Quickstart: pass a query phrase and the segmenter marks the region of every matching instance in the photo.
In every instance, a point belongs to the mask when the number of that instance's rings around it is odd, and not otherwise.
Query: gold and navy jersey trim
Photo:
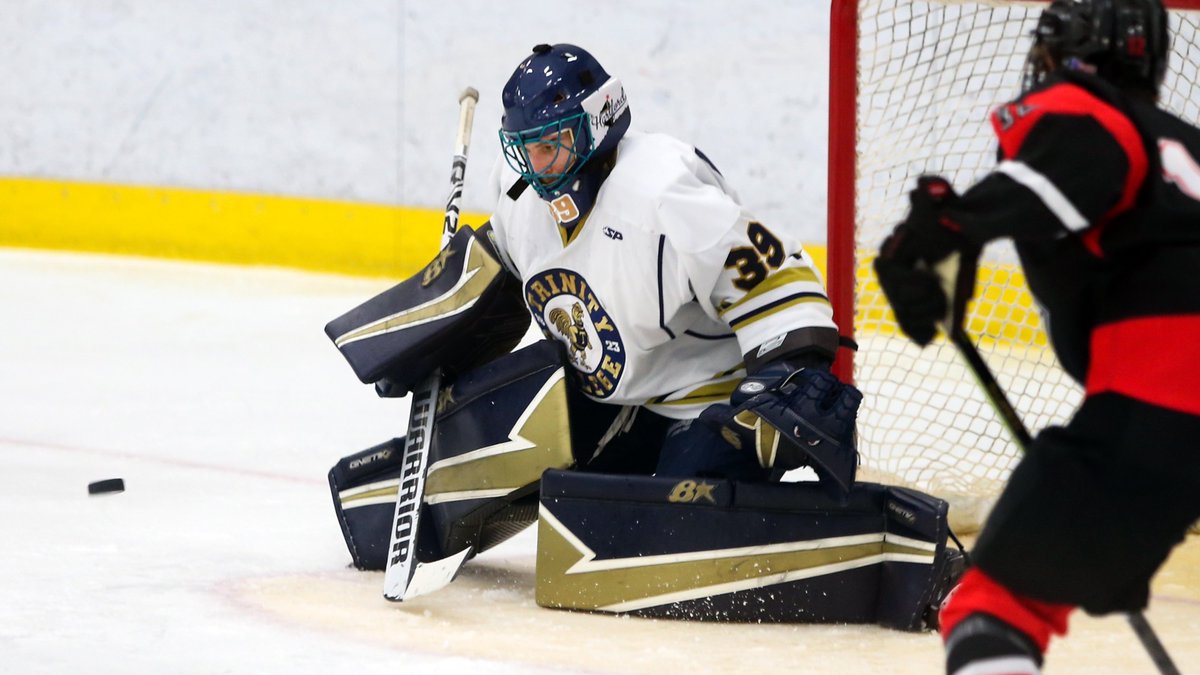
[[[806,267],[789,267],[776,271],[736,301],[722,308],[722,315],[753,302],[757,298],[762,297],[787,285],[794,284],[810,283],[820,285],[819,279],[815,271]]]
[[[715,377],[720,378],[732,375],[740,371],[744,371],[744,364],[738,363],[737,365],[720,373]]]
[[[695,386],[686,388],[666,395],[655,397],[647,401],[646,405],[688,406],[727,402],[735,388],[745,375],[744,367],[739,363],[736,367],[718,374],[710,379]]]
[[[778,312],[802,303],[818,303],[829,304],[828,298],[823,293],[804,292],[787,296],[746,313],[735,319],[730,320],[731,327],[736,330],[762,319],[766,318]]]
[[[665,313],[664,290],[663,278],[664,256],[666,238],[664,234],[659,236],[657,259],[657,288],[658,294],[659,324],[663,331],[668,335],[670,339],[676,339],[676,334],[665,324]]]
[[[564,248],[576,240],[584,228],[590,216],[590,212],[585,215],[573,226],[569,228],[556,221],[556,227],[561,239]]]
[[[804,303],[819,303],[828,305],[829,301],[816,272],[809,267],[785,267],[773,273],[739,299],[721,308],[720,313],[733,329],[737,330],[785,309]]]

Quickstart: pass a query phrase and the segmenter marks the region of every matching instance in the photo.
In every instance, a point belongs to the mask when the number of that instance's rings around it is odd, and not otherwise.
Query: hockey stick
[[[400,480],[384,578],[384,595],[388,600],[401,601],[439,589],[451,582],[472,551],[470,547],[442,559],[423,562],[417,561],[419,528],[423,507],[428,460],[440,383],[440,372],[436,371],[413,390]],[[458,229],[459,211],[474,112],[478,99],[478,91],[468,86],[459,97],[460,113],[451,176],[451,190],[447,202],[441,241],[442,249]]]
[[[467,87],[460,96],[460,117],[451,174],[451,191],[447,201],[442,234],[441,247],[445,246],[458,230],[460,212],[459,205],[463,190],[466,164],[475,109],[478,99],[478,91],[472,87]]]
[[[1028,452],[1032,439],[1031,435],[964,328],[959,324],[948,330],[949,338],[972,372],[987,398],[1013,436],[1022,453]],[[1127,613],[1128,621],[1148,654],[1162,675],[1180,675],[1179,670],[1141,611]]]

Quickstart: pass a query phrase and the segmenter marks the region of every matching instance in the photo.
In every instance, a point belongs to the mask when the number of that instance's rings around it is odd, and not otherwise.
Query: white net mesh
[[[991,109],[1019,94],[1022,68],[1041,3],[860,1],[859,9],[857,128],[855,334],[861,346],[855,357],[855,380],[866,396],[859,420],[860,446],[865,476],[906,483],[949,499],[958,529],[975,529],[1020,454],[951,345],[941,339],[922,351],[900,336],[869,265],[883,238],[908,210],[907,194],[921,173],[943,174],[961,191],[995,166],[995,141],[988,118]],[[966,327],[1031,432],[1065,421],[1077,405],[1082,392],[1057,365],[1010,244],[995,244],[985,249],[977,294]],[[1172,13],[1174,48],[1162,96],[1164,106],[1192,121],[1199,120],[1197,13]]]

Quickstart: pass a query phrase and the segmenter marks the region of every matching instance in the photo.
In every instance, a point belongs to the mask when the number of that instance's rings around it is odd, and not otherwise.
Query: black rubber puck
[[[123,492],[125,488],[123,479],[119,478],[114,478],[93,482],[88,485],[88,491],[90,495],[101,494]]]

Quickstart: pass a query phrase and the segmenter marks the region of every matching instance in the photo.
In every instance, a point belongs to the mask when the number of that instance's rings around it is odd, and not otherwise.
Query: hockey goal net
[[[901,337],[870,266],[883,238],[907,212],[907,194],[921,173],[942,174],[963,190],[995,166],[995,143],[988,117],[991,109],[1017,95],[1034,24],[1045,2],[833,0],[831,16],[828,286],[839,326],[851,330],[860,347],[855,355],[843,349],[836,366],[839,376],[853,379],[866,396],[859,417],[859,442],[864,478],[911,485],[950,500],[952,523],[966,532],[977,528],[1021,454],[951,345],[942,338],[922,351]],[[1031,432],[1066,421],[1081,399],[1081,389],[1058,367],[1010,244],[993,244],[984,251],[975,303],[970,307],[967,328]],[[1200,122],[1200,34],[1200,1],[1169,2],[1173,47],[1161,104],[1188,120]]]

